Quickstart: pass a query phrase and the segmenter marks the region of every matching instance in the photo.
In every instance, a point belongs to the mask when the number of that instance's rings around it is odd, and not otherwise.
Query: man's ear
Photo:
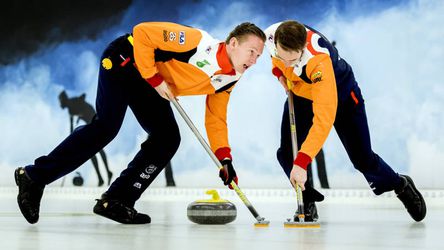
[[[238,41],[236,37],[232,37],[231,39],[230,37],[229,43],[228,45],[233,48],[234,46],[235,48],[238,44]]]

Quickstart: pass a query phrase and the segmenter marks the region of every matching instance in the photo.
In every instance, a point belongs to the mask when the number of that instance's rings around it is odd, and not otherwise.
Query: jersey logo
[[[212,65],[207,61],[209,60],[204,59],[206,60],[201,61],[197,61],[196,64],[199,68],[202,68],[206,65]]]
[[[270,34],[268,37],[268,41],[272,43],[274,43],[274,38],[273,34]]]
[[[316,55],[324,53],[325,54],[330,55],[328,49],[319,45],[319,40],[323,39],[320,35],[316,33],[311,30],[307,30],[307,42],[308,40],[307,48],[310,52],[311,54]]]
[[[185,33],[184,31],[180,31],[179,34],[179,43],[180,45],[184,45],[185,43]]]
[[[107,70],[110,70],[112,67],[112,61],[108,58],[104,58],[102,61],[102,67]]]
[[[322,80],[322,73],[323,72],[319,71],[315,73],[314,72],[312,79],[313,77],[313,83],[314,83],[318,82]]]
[[[174,32],[170,32],[169,35],[169,39],[170,41],[174,41],[176,38],[176,33]]]
[[[163,30],[163,38],[164,42],[167,42],[168,40],[168,31],[167,30]]]
[[[217,92],[219,92],[228,88],[238,81],[241,75],[242,74],[238,73],[235,75],[222,75],[224,74],[210,76],[210,80],[211,84]]]

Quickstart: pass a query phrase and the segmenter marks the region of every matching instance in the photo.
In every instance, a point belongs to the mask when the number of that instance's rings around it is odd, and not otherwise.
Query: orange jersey
[[[204,31],[197,29],[173,23],[161,22],[145,22],[134,27],[133,34],[134,55],[136,66],[141,75],[145,79],[154,87],[158,85],[165,79],[175,96],[196,95],[207,95],[206,104],[205,124],[211,148],[214,152],[222,148],[229,148],[227,124],[227,107],[231,90],[242,75],[234,70],[227,54],[225,43],[216,40]]]
[[[307,45],[302,54],[301,60],[293,67],[285,67],[284,63],[276,57],[276,48],[274,42],[274,35],[277,28],[281,23],[277,23],[267,28],[265,32],[267,37],[266,46],[272,57],[272,61],[273,73],[278,76],[283,75],[293,83],[291,90],[294,94],[312,101],[313,113],[313,124],[305,140],[300,147],[299,152],[308,155],[312,160],[321,149],[327,138],[335,120],[336,113],[338,102],[335,76],[329,52],[326,48],[319,47],[317,41],[320,36],[307,28]],[[295,109],[297,113],[297,107]]]

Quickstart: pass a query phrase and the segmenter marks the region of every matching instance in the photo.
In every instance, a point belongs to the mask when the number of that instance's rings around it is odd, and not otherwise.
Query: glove
[[[234,181],[237,185],[238,183],[238,179],[232,163],[231,159],[225,159],[221,161],[221,163],[223,167],[224,168],[220,169],[219,176],[221,178],[224,183],[224,185],[228,185],[229,188],[232,189],[234,188],[230,185],[231,181]]]

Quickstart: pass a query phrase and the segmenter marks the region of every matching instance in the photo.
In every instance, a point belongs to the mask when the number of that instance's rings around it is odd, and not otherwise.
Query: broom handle
[[[184,109],[181,106],[174,97],[169,99],[176,108],[182,117],[188,125],[197,138],[201,144],[205,149],[210,157],[219,169],[222,169],[223,167],[220,162],[211,149],[207,143],[186,113]],[[231,181],[230,185],[231,185],[240,198],[258,222],[264,221],[264,217],[261,217],[250,202],[245,195],[234,181]]]
[[[293,85],[291,81],[287,79],[287,85],[288,89],[287,93],[288,99],[289,117],[290,123],[291,138],[292,144],[293,159],[296,159],[298,149],[297,136],[295,119],[294,104],[293,95],[291,91],[292,85]],[[302,193],[301,189],[297,183],[294,187],[296,192],[298,209],[298,215],[300,222],[304,222],[304,207]]]

